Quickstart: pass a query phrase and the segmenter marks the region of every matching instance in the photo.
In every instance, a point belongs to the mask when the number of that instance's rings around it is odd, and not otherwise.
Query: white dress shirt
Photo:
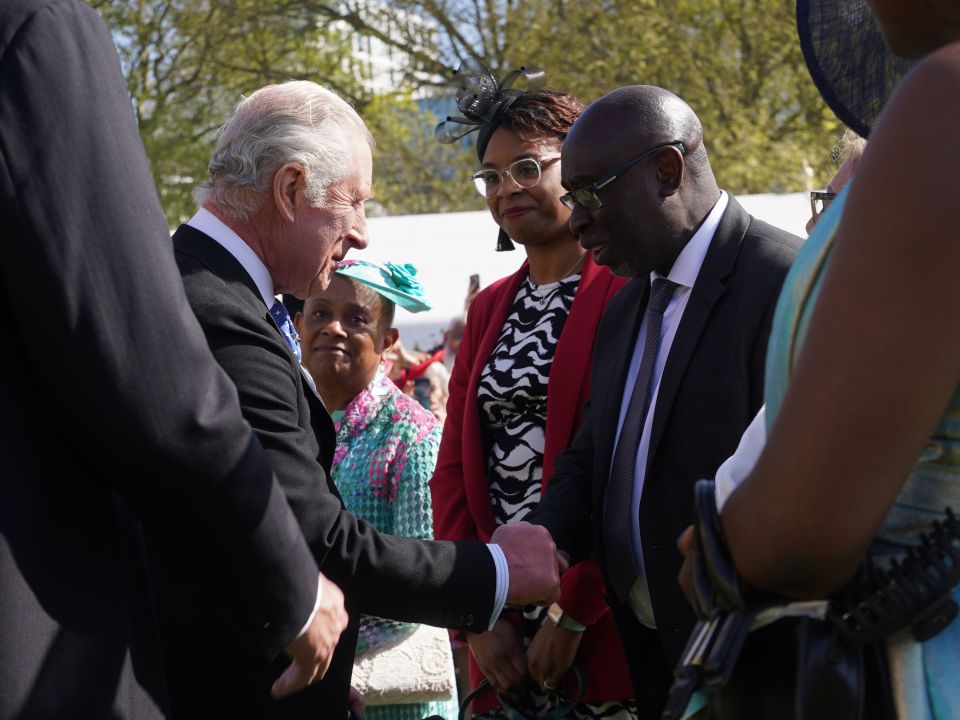
[[[231,254],[253,280],[267,309],[271,308],[275,300],[279,300],[280,296],[276,295],[274,282],[267,267],[249,245],[233,230],[212,213],[201,207],[187,223],[187,225],[209,236]],[[488,544],[496,570],[496,580],[494,605],[488,628],[492,628],[505,605],[509,587],[509,566],[502,550],[497,544]],[[303,635],[309,626],[319,608],[321,599],[318,585],[318,594],[313,611],[297,637]],[[301,371],[311,387],[316,391],[314,380],[301,365]]]
[[[655,627],[649,588],[643,567],[643,558],[639,520],[639,508],[644,485],[653,417],[655,413],[660,383],[673,341],[710,244],[728,203],[728,195],[721,191],[720,198],[678,256],[666,278],[677,284],[664,313],[660,342],[651,378],[649,410],[645,419],[636,458],[631,508],[631,516],[634,520],[633,550],[640,563],[640,573],[629,594],[628,603],[639,621],[647,627]],[[614,448],[620,435],[644,352],[645,340],[648,318],[645,312],[637,337],[627,376],[622,399]],[[662,276],[655,271],[650,274],[651,287],[654,280]]]

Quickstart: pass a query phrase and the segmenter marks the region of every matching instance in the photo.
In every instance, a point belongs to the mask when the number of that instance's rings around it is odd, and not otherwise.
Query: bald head
[[[574,204],[569,227],[585,248],[593,249],[596,260],[620,274],[643,275],[654,269],[666,275],[681,250],[721,195],[707,157],[701,123],[691,108],[676,95],[659,87],[639,85],[616,89],[592,103],[574,123],[562,147],[562,183],[568,190],[594,190],[581,195],[583,202]]]
[[[690,170],[699,173],[705,170],[712,178],[712,173],[703,144],[703,129],[699,119],[687,103],[674,94],[662,88],[646,85],[635,85],[618,88],[602,96],[588,107],[571,129],[570,136],[577,142],[576,135],[600,132],[612,141],[629,143],[639,149],[678,141],[683,143],[686,153],[685,160]]]

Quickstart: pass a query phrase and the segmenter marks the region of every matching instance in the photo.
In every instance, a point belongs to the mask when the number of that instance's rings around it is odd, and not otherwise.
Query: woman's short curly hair
[[[504,113],[498,126],[509,128],[519,135],[529,138],[550,137],[562,143],[574,122],[584,109],[584,105],[569,93],[543,89],[525,93],[517,98]]]

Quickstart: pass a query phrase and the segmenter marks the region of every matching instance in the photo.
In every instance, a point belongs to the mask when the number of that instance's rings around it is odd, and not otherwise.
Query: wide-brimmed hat
[[[390,262],[381,264],[362,260],[349,259],[338,262],[336,274],[350,278],[374,290],[397,305],[413,313],[430,310],[432,305],[425,295],[423,286],[416,278],[417,268],[409,263],[401,265]]]
[[[811,76],[826,103],[841,121],[862,137],[866,138],[894,88],[914,62],[895,56],[886,45],[879,26],[866,0],[797,0],[797,25],[802,51]]]

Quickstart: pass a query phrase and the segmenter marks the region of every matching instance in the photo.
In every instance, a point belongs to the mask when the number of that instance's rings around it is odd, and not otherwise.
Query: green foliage
[[[293,78],[311,79],[330,87],[358,108],[376,137],[375,182],[376,201],[389,213],[439,212],[483,207],[466,179],[477,163],[469,147],[438,145],[431,132],[438,119],[418,107],[410,97],[442,92],[443,80],[464,56],[480,58],[499,74],[521,64],[545,68],[550,86],[569,91],[588,103],[614,87],[642,82],[668,88],[686,100],[700,116],[719,184],[735,193],[793,190],[810,186],[810,172],[821,184],[833,173],[829,150],[842,129],[821,100],[806,71],[796,37],[793,0],[441,0],[349,0],[334,5],[317,0],[92,0],[115,35],[140,130],[171,225],[193,212],[192,189],[203,177],[216,130],[242,95],[265,84]],[[401,60],[395,89],[375,96],[364,83],[372,72],[357,57],[358,38],[373,38],[391,47]]]
[[[349,50],[348,34],[317,25],[313,15],[274,13],[269,5],[251,0],[92,0],[114,34],[139,127],[162,203],[172,226],[193,213],[192,189],[206,176],[206,166],[218,129],[241,97],[266,84],[291,79],[322,79],[325,84],[352,101],[364,100],[356,79],[345,71],[340,61]]]
[[[481,209],[485,206],[482,198],[473,190],[469,177],[475,163],[473,148],[462,145],[441,145],[434,139],[433,128],[441,120],[436,115],[420,109],[407,94],[391,94],[375,98],[365,108],[364,116],[377,142],[374,158],[374,196],[377,203],[391,214],[434,213]]]
[[[687,101],[701,119],[711,161],[721,186],[735,193],[791,191],[809,186],[809,168],[823,183],[833,172],[829,151],[843,129],[824,104],[808,76],[796,35],[793,0],[606,0],[601,3],[534,0],[516,5],[514,22],[508,24],[510,64],[531,64],[546,68],[552,86],[567,90],[587,102],[618,86],[647,83],[669,89]]]

